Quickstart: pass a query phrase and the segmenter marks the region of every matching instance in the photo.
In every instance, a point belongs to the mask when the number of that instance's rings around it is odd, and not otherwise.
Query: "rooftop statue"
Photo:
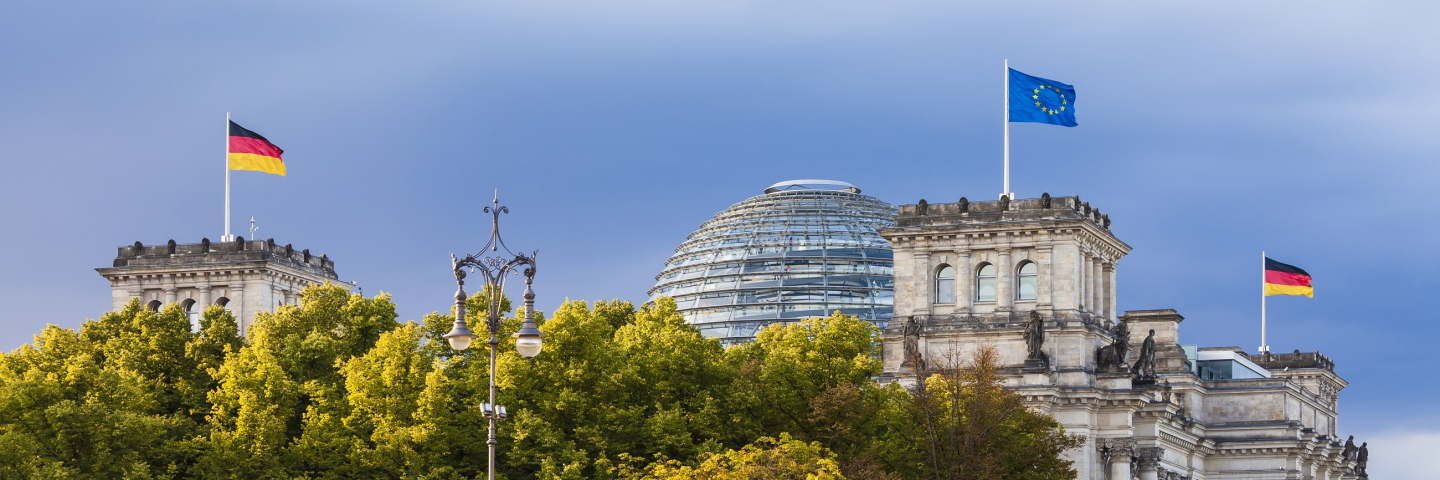
[[[1117,322],[1112,332],[1112,342],[1108,345],[1101,347],[1097,352],[1097,365],[1100,369],[1109,371],[1124,372],[1129,370],[1127,360],[1130,335],[1126,322]]]
[[[1149,334],[1144,341],[1140,350],[1138,359],[1134,365],[1132,371],[1142,379],[1153,379],[1155,376],[1155,365],[1154,360],[1155,352],[1154,329],[1150,329]]]
[[[1367,477],[1368,475],[1366,471],[1368,460],[1368,442],[1364,442],[1359,448],[1356,459],[1355,473],[1359,476],[1363,477]]]

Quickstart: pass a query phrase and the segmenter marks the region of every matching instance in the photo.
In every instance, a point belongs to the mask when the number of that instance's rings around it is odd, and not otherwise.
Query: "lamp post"
[[[536,327],[533,314],[534,296],[531,286],[536,270],[537,250],[530,255],[513,253],[505,246],[498,230],[499,214],[509,212],[507,207],[498,206],[498,190],[492,206],[485,207],[484,212],[492,214],[492,231],[489,239],[478,253],[458,259],[452,254],[453,271],[457,282],[455,318],[452,328],[444,337],[454,350],[466,350],[478,336],[468,329],[465,319],[465,306],[467,298],[464,288],[467,267],[471,273],[480,272],[483,276],[483,291],[488,292],[486,296],[488,311],[486,326],[489,332],[489,402],[482,405],[482,415],[489,420],[488,441],[488,479],[493,480],[495,471],[496,432],[497,422],[508,416],[504,407],[496,404],[496,385],[495,381],[498,334],[501,327],[500,308],[504,285],[508,275],[520,273],[525,277],[524,307],[525,317],[520,330],[511,336],[516,339],[516,350],[523,357],[532,358],[540,352],[544,335]],[[486,251],[497,252],[503,247],[512,258],[508,258],[501,254],[485,257]],[[523,266],[523,271],[516,271]]]

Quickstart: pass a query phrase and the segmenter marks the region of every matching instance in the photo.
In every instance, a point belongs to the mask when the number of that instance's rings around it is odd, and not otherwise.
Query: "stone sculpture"
[[[927,214],[928,206],[928,202],[922,198],[917,204],[917,214],[922,216]]]
[[[918,344],[923,328],[915,318],[911,317],[906,320],[902,331],[903,337],[904,358],[902,365],[908,365],[913,367],[918,371],[923,371],[925,367],[923,358],[920,352]]]
[[[1043,350],[1045,335],[1043,318],[1038,311],[1031,311],[1029,320],[1025,329],[1024,336],[1028,349],[1028,355],[1025,364],[1025,368],[1048,368],[1048,359]]]
[[[1130,334],[1125,322],[1117,322],[1112,332],[1112,342],[1108,345],[1101,347],[1097,353],[1097,366],[1103,370],[1123,372],[1130,370],[1127,360]]]
[[[1367,477],[1368,475],[1366,471],[1368,460],[1368,442],[1365,442],[1359,447],[1356,459],[1355,473],[1359,476],[1363,477]]]
[[[1002,195],[1000,198],[1000,208],[1003,212],[1009,210],[1010,203],[1010,199],[1008,195]]]
[[[1155,370],[1154,359],[1155,353],[1154,329],[1150,329],[1149,334],[1142,344],[1137,360],[1131,370],[1142,379],[1154,379],[1155,375]]]
[[[1356,459],[1357,448],[1353,442],[1353,435],[1350,435],[1344,445],[1342,453],[1342,459],[1345,461],[1352,461]]]
[[[1042,193],[1041,200],[1041,209],[1050,209],[1052,204],[1051,200],[1051,196],[1046,192]]]
[[[968,205],[969,203],[967,198],[962,196],[958,202],[959,212],[962,213],[968,213]]]

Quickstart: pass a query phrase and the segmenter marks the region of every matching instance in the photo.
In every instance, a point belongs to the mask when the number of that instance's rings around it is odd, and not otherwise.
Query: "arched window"
[[[226,297],[221,297],[215,300],[214,304],[226,309],[229,310],[228,304],[229,304],[231,300]]]
[[[976,302],[994,302],[996,299],[996,266],[987,263],[982,265],[977,271],[976,280]]]
[[[159,300],[155,300],[147,303],[147,308],[153,311],[157,311],[161,308],[163,304]]]
[[[1034,262],[1027,261],[1022,264],[1018,270],[1017,279],[1017,287],[1016,291],[1018,300],[1036,300],[1038,291],[1037,266]]]
[[[191,322],[192,328],[192,332],[198,332],[200,329],[200,320],[203,313],[201,307],[194,299],[186,299],[181,304],[182,309]]]
[[[935,304],[951,304],[955,303],[955,269],[948,265],[943,265],[937,272],[935,284]]]

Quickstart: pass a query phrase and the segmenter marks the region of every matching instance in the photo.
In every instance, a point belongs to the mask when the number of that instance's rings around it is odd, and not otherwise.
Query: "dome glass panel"
[[[764,193],[736,204],[715,215],[687,237],[657,276],[657,284],[648,292],[652,301],[662,296],[674,297],[681,314],[708,336],[720,338],[726,345],[746,341],[767,324],[828,315],[836,311],[885,326],[893,313],[893,256],[890,245],[876,231],[893,225],[899,209],[876,198],[861,194],[859,189],[847,183],[824,180],[800,180],[775,184]]]

